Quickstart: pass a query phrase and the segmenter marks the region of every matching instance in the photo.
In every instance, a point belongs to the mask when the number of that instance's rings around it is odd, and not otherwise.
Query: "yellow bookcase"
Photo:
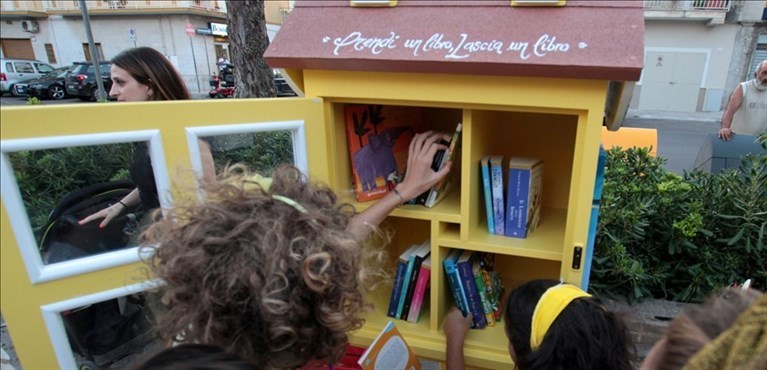
[[[393,259],[412,243],[430,240],[432,257],[431,288],[427,309],[417,323],[394,322],[418,356],[444,361],[445,339],[441,324],[453,301],[440,263],[452,248],[496,253],[496,263],[507,290],[533,278],[554,278],[577,284],[581,283],[601,131],[609,80],[638,80],[643,58],[643,20],[641,3],[568,1],[565,6],[551,8],[511,7],[508,0],[487,1],[448,2],[400,0],[392,7],[351,7],[348,0],[299,2],[265,55],[271,66],[283,68],[306,97],[300,98],[0,108],[2,122],[3,186],[2,209],[1,308],[23,368],[69,368],[73,363],[57,314],[65,310],[147,288],[139,285],[148,278],[134,251],[109,253],[78,261],[43,266],[24,221],[7,155],[15,151],[83,145],[83,141],[120,142],[150,140],[163,155],[164,165],[156,168],[167,181],[159,187],[170,190],[169,180],[195,164],[196,141],[189,134],[212,129],[252,131],[262,127],[289,128],[295,140],[306,141],[299,159],[312,178],[327,183],[360,211],[372,204],[354,202],[351,170],[343,114],[346,104],[371,104],[420,107],[430,128],[451,133],[458,121],[463,123],[461,163],[452,170],[458,173],[455,190],[434,208],[410,205],[398,207],[385,222],[397,232],[387,250]],[[538,157],[544,159],[543,210],[539,227],[524,240],[488,234],[479,167],[480,157],[496,155]],[[467,365],[478,368],[508,368],[511,363],[502,324],[468,333],[465,349]],[[504,53],[468,52],[420,48],[421,54],[404,48],[405,42],[451,39],[458,43],[462,37],[504,43]],[[369,345],[390,318],[385,315],[392,286],[384,285],[369,297],[377,309],[367,314],[365,327],[351,334],[353,344]],[[561,46],[559,52],[534,49],[542,39]],[[581,258],[573,258],[576,247],[584,248]],[[519,48],[528,40],[527,54]]]

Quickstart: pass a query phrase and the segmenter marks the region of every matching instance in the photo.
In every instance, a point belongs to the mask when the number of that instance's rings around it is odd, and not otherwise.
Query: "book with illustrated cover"
[[[380,198],[393,188],[401,179],[406,167],[410,141],[423,125],[423,118],[421,108],[413,107],[349,104],[344,107],[344,119],[350,156],[353,177],[355,198],[360,202],[364,202]]]
[[[495,231],[494,234],[499,235],[504,235],[505,229],[505,208],[506,204],[504,202],[504,181],[503,156],[498,155],[490,156],[490,166],[491,188],[493,203],[493,214]]]
[[[439,182],[431,188],[424,204],[429,208],[433,207],[448,194],[457,181],[457,169],[461,166],[457,165],[460,158],[460,146],[459,146],[462,130],[462,124],[458,123],[449,144],[448,148],[443,154],[439,160],[437,165],[435,171],[439,171],[450,161],[454,162],[451,172]]]
[[[358,364],[365,370],[381,369],[394,370],[420,370],[421,366],[420,362],[413,351],[407,344],[404,338],[400,333],[392,321],[389,321],[381,332],[358,360]]]
[[[431,255],[428,255],[421,264],[411,303],[409,312],[407,316],[407,321],[415,323],[419,318],[423,307],[425,307],[424,302],[428,302],[429,300],[428,296],[430,284],[431,262]]]
[[[488,326],[495,326],[495,319],[494,312],[489,294],[484,281],[484,269],[480,260],[478,259],[473,262],[472,269],[481,303],[487,322]]]
[[[495,234],[493,206],[493,201],[491,189],[490,168],[489,162],[490,156],[485,156],[480,161],[481,179],[483,187],[483,192],[485,204],[486,215],[488,230],[489,234]]]
[[[535,158],[512,157],[508,164],[508,178],[507,205],[505,235],[518,238],[526,238],[529,232],[533,231],[539,223],[541,210],[543,174],[543,160]]]

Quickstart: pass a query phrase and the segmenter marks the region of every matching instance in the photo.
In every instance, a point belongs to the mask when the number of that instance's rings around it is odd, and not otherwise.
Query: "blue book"
[[[397,268],[394,277],[394,279],[390,301],[387,313],[387,316],[394,318],[396,315],[399,299],[402,287],[402,281],[403,281],[407,264],[402,262],[398,260],[397,264]]]
[[[466,299],[459,273],[457,267],[456,262],[461,253],[461,250],[451,250],[443,262],[443,264],[449,287],[453,295],[456,307],[466,316],[469,311],[466,305]]]
[[[503,156],[490,156],[490,163],[491,188],[493,203],[494,226],[495,234],[500,235],[504,235],[505,225],[505,208],[503,178],[503,168],[502,164],[503,160]]]
[[[408,266],[410,261],[410,256],[415,252],[419,245],[416,244],[411,246],[399,256],[397,270],[390,300],[390,306],[387,315],[394,318],[398,319],[402,308],[403,303],[402,292],[407,289],[407,279],[406,275]]]
[[[526,238],[529,232],[536,228],[540,218],[541,208],[542,186],[543,160],[532,158],[512,157],[509,162],[507,200],[505,235],[518,238]]]
[[[466,302],[469,310],[472,314],[473,319],[472,328],[485,328],[488,324],[481,301],[473,272],[473,268],[472,264],[474,259],[475,252],[469,251],[463,251],[457,261],[457,265],[466,298]]]
[[[410,247],[405,253],[407,253],[407,265],[406,269],[405,274],[402,281],[402,287],[400,292],[400,296],[397,305],[397,310],[395,315],[395,319],[400,319],[402,315],[405,304],[406,298],[410,284],[411,277],[414,272],[415,258],[416,258],[415,254],[424,246],[421,244],[417,244]],[[403,257],[401,254],[400,261],[403,261]]]
[[[486,216],[488,228],[488,232],[491,234],[495,234],[494,216],[493,209],[493,202],[491,188],[491,184],[489,164],[489,155],[481,159],[480,163],[483,187],[486,212]]]

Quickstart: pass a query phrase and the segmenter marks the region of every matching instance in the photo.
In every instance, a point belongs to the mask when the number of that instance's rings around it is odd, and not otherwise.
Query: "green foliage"
[[[60,200],[71,192],[87,186],[103,182],[129,178],[128,170],[132,155],[132,144],[108,144],[110,145],[87,146],[31,151],[12,152],[9,156],[29,219],[34,231],[43,226],[47,221],[49,214]]]
[[[29,97],[27,100],[26,105],[41,105],[43,104],[41,100],[36,97]]]
[[[250,134],[239,134],[218,136],[210,138],[216,170],[218,174],[225,166],[238,163],[246,164],[249,168],[265,176],[270,176],[275,168],[282,164],[293,164],[293,144],[291,131],[284,130],[280,131],[261,132]]]
[[[591,282],[593,290],[611,295],[627,297],[631,302],[651,297],[685,301],[700,301],[714,291],[733,282],[752,278],[756,287],[763,289],[767,286],[767,250],[765,236],[767,225],[767,152],[744,157],[740,169],[713,174],[696,171],[680,176],[663,169],[664,158],[650,156],[646,149],[631,149],[624,151],[616,148],[609,151],[606,165],[604,189],[597,232]]]

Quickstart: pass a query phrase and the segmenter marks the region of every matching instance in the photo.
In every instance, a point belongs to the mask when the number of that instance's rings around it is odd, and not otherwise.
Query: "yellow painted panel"
[[[173,181],[180,170],[191,169],[185,128],[245,124],[261,124],[286,121],[305,121],[305,127],[309,173],[313,179],[325,182],[329,179],[328,162],[322,101],[315,99],[261,99],[237,100],[195,101],[47,106],[0,108],[2,124],[1,138],[4,142],[15,139],[37,139],[61,136],[146,130],[159,130],[167,163],[166,169]],[[0,224],[2,228],[1,295],[0,308],[11,332],[16,351],[23,367],[33,369],[51,369],[59,367],[46,331],[40,308],[44,305],[137,283],[148,278],[148,274],[140,262],[33,285],[29,280],[9,219],[19,215],[9,215],[3,198]]]

